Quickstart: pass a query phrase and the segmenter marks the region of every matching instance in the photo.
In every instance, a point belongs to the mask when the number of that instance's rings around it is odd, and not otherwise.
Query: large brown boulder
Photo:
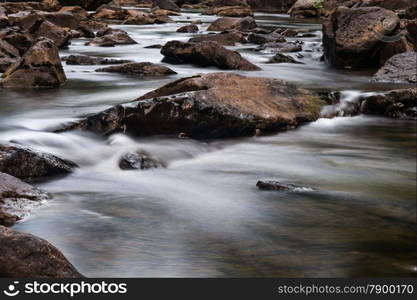
[[[247,77],[231,73],[210,73],[181,79],[170,83],[141,97],[137,101],[124,106],[120,105],[89,117],[79,122],[71,124],[56,131],[76,129],[88,130],[103,134],[110,134],[118,131],[138,136],[145,136],[163,134],[169,134],[185,136],[193,138],[216,138],[236,136],[248,136],[253,135],[257,132],[276,132],[295,127],[303,123],[316,120],[319,116],[323,104],[319,97],[306,90],[298,88],[294,85],[277,79]]]
[[[55,156],[51,154],[39,152],[16,144],[0,144],[0,171],[21,179],[33,179],[70,174],[69,173],[77,166],[72,162]]]
[[[381,50],[385,43],[384,39],[396,33],[396,29],[399,27],[400,21],[396,14],[392,11],[383,8],[375,7],[366,7],[356,8],[338,7],[333,13],[326,18],[323,24],[323,42],[325,59],[334,66],[339,67],[357,67],[378,66],[380,61]]]
[[[377,73],[373,76],[372,80],[382,82],[400,82],[417,83],[417,58],[416,60],[417,52],[403,52],[405,53],[398,54],[392,57],[387,61],[383,67],[379,69]]]
[[[62,28],[48,21],[40,19],[36,22],[27,31],[35,38],[45,37],[53,41],[58,48],[64,48],[69,45],[71,36],[68,30]]]
[[[42,239],[26,233],[22,233],[0,226],[0,277],[31,278],[78,278],[83,277],[59,250],[46,241]]]
[[[28,29],[32,27],[37,21],[42,20],[46,20],[60,27],[74,29],[78,29],[80,21],[78,17],[72,13],[66,12],[54,12],[32,11],[22,11],[17,13],[8,15],[9,23],[14,26],[17,26],[24,29]]]
[[[255,11],[275,12],[280,13],[286,13],[295,2],[297,0],[246,0],[247,4]]]
[[[134,25],[138,25],[153,24],[157,22],[157,18],[149,13],[143,12],[139,10],[126,10],[126,16],[124,22],[124,24]]]
[[[251,71],[252,70],[259,70],[260,68],[243,58],[238,52],[226,49],[226,48],[215,42],[208,41],[199,43],[189,43],[178,41],[170,41],[163,46],[161,53],[164,57],[163,61],[176,64],[187,63],[203,66],[215,66],[221,69],[231,69]]]
[[[12,65],[3,73],[0,85],[5,88],[51,88],[58,87],[66,82],[66,78],[60,59],[57,48],[53,41],[42,37],[35,41],[33,46],[17,61]]]
[[[198,43],[206,41],[211,41],[216,42],[221,45],[233,46],[237,43],[246,43],[247,41],[243,33],[242,33],[238,31],[232,31],[228,32],[224,32],[216,34],[209,34],[199,35],[194,37],[189,40],[190,43]]]
[[[288,12],[292,17],[301,18],[308,18],[319,17],[324,11],[321,4],[319,4],[317,0],[297,0]]]
[[[393,90],[385,93],[375,93],[362,99],[361,112],[365,114],[371,114],[382,115],[398,119],[417,120],[417,88],[412,88],[408,89]]]
[[[207,30],[210,31],[225,31],[229,30],[248,31],[256,27],[257,27],[256,21],[252,17],[238,18],[227,17],[223,17],[218,19],[209,26]]]
[[[0,39],[0,72],[3,72],[20,57],[19,51],[14,47],[12,45],[5,41]]]
[[[69,13],[75,15],[80,21],[82,20],[86,20],[89,18],[89,14],[86,10],[79,6],[63,6],[59,11],[59,12],[64,13]]]
[[[166,76],[170,75],[177,74],[176,72],[169,68],[161,65],[154,64],[149,62],[138,63],[130,62],[132,63],[127,63],[115,66],[113,66],[97,69],[96,72],[102,72],[119,73],[133,75],[141,77],[148,76]]]
[[[93,14],[91,16],[92,19],[99,20],[123,20],[126,18],[127,14],[127,10],[116,6],[104,5],[103,5]]]

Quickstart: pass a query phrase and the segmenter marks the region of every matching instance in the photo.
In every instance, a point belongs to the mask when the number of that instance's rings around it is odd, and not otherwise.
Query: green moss
[[[306,113],[310,114],[310,115],[314,116],[315,119],[319,118],[322,107],[326,105],[327,103],[322,99],[318,96],[314,95],[308,95],[310,96],[306,96],[306,100],[304,103],[303,107]]]

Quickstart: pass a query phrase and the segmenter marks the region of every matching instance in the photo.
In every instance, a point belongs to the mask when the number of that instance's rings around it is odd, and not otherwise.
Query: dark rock
[[[175,23],[173,19],[172,20],[169,16],[161,15],[154,15],[155,19],[155,23],[157,24],[174,23]]]
[[[96,72],[105,72],[120,73],[141,76],[165,76],[169,75],[178,74],[170,68],[160,65],[154,64],[149,62],[137,63],[133,63],[128,63],[116,66],[107,67],[105,68],[97,69]]]
[[[277,53],[274,57],[273,56],[269,62],[270,63],[289,63],[302,64],[302,63],[296,60],[290,56],[281,53]]]
[[[154,7],[158,7],[161,9],[169,10],[178,12],[180,9],[173,1],[169,0],[154,0]]]
[[[90,16],[92,19],[99,20],[124,20],[127,16],[127,10],[117,6],[105,5],[99,7],[95,13]]]
[[[4,8],[0,7],[0,29],[9,26],[8,19],[6,12],[6,10]]]
[[[83,277],[65,257],[59,250],[46,241],[42,239],[26,233],[22,233],[0,226],[0,277],[29,278],[76,278]]]
[[[16,222],[20,220],[20,219],[18,216],[11,214],[8,213],[0,210],[0,226],[4,226],[9,227],[13,226]]]
[[[111,47],[117,45],[122,45],[137,44],[137,42],[130,37],[126,32],[120,29],[116,29],[106,28],[105,29],[98,32],[96,34],[97,37],[86,43],[88,45],[104,47]]]
[[[197,25],[191,24],[190,25],[186,25],[181,27],[177,30],[177,32],[184,33],[195,33],[199,31],[199,29]]]
[[[247,41],[243,33],[236,31],[232,31],[230,32],[224,32],[217,34],[209,34],[199,35],[194,37],[189,40],[190,43],[200,43],[205,41],[209,41],[216,42],[221,45],[225,45],[232,46],[236,44],[237,43],[246,43]]]
[[[286,13],[295,2],[297,0],[246,0],[247,4],[255,11],[271,12],[282,13]]]
[[[407,52],[398,54],[390,58],[380,70],[374,75],[372,79],[373,81],[388,82],[400,82],[417,83],[417,76],[416,74],[417,70],[416,66],[417,66],[416,52]]]
[[[315,189],[309,187],[305,187],[297,185],[279,182],[277,181],[258,181],[256,185],[260,190],[279,191],[288,191],[295,192],[310,191],[314,191]]]
[[[133,62],[129,60],[115,59],[98,57],[82,55],[69,55],[69,56],[65,58],[66,64],[69,65],[103,65],[122,64],[131,62]]]
[[[227,17],[235,17],[240,18],[249,16],[253,16],[253,12],[252,11],[249,7],[233,6],[225,6],[221,7],[215,7],[207,9],[203,12],[203,14],[210,15],[217,15]]]
[[[154,49],[160,49],[164,46],[159,44],[155,44],[153,45],[146,46],[143,48]]]
[[[126,16],[125,20],[122,24],[137,25],[154,24],[157,22],[157,18],[154,16],[148,13],[137,10],[127,10],[126,12]]]
[[[163,163],[150,156],[149,154],[143,151],[137,151],[139,152],[128,153],[122,156],[120,160],[119,165],[120,169],[125,170],[144,170],[156,168],[164,168],[165,166]]]
[[[22,146],[14,144],[0,144],[0,171],[21,179],[33,179],[69,174],[77,165],[70,161],[62,159],[50,154],[38,152]]]
[[[321,4],[319,4],[317,0],[297,0],[294,4],[289,10],[288,13],[289,13],[291,17],[300,18],[311,18],[318,17],[323,14],[324,14],[324,11]]]
[[[28,29],[28,32],[35,38],[45,37],[53,41],[58,48],[64,48],[68,46],[70,42],[71,34],[66,30],[50,22],[45,20],[40,19],[34,23],[33,26]]]
[[[417,120],[417,88],[412,88],[408,89],[393,90],[385,93],[375,93],[362,99],[361,112],[365,114],[373,114],[386,116],[398,119]]]
[[[111,0],[59,0],[59,3],[63,6],[79,6],[86,10],[96,10],[101,6],[107,4],[111,2]]]
[[[297,52],[302,50],[302,46],[300,44],[291,42],[285,42],[283,43],[267,43],[262,45],[255,48],[255,51],[258,51],[268,53],[272,53],[283,52],[281,53]]]
[[[175,63],[189,63],[204,66],[216,66],[221,69],[234,69],[251,71],[249,70],[259,70],[260,68],[246,60],[237,52],[229,50],[214,42],[188,43],[177,41],[169,41],[161,50],[161,54],[164,55],[164,62]]]
[[[257,27],[257,25],[254,19],[254,18],[251,17],[239,18],[223,17],[218,19],[209,26],[207,30],[210,31],[221,31],[221,32],[229,30],[248,31],[253,28]]]
[[[239,136],[252,136],[258,129],[265,133],[286,130],[307,122],[316,120],[324,103],[319,97],[306,90],[298,88],[294,85],[277,79],[258,78],[246,77],[231,73],[211,73],[178,80],[168,84],[141,97],[136,101],[123,106],[119,105],[75,123],[56,130],[58,132],[77,129],[88,130],[103,134],[110,134],[116,132],[124,132],[137,136],[146,136],[163,134],[182,135],[192,138],[217,138]]]
[[[89,16],[89,14],[86,10],[79,6],[63,6],[59,11],[59,12],[64,13],[69,13],[77,17],[80,21],[83,20],[88,20]]]
[[[284,42],[286,41],[284,37],[281,34],[275,33],[266,34],[250,33],[247,38],[249,43],[257,44],[274,43],[280,42]]]
[[[72,29],[77,29],[79,25],[80,21],[76,16],[70,13],[66,12],[53,12],[31,11],[22,11],[17,13],[8,15],[9,21],[11,25],[21,27],[19,28],[28,29],[34,25],[38,20],[46,20],[60,27]]]
[[[19,51],[14,47],[4,40],[0,39],[0,72],[3,72],[20,57]]]
[[[400,20],[394,12],[383,8],[375,7],[366,7],[356,8],[338,7],[333,13],[324,20],[323,27],[323,42],[325,59],[334,66],[339,67],[356,67],[379,66],[380,52],[379,50],[384,43],[384,38],[393,35],[400,24]]]
[[[0,86],[7,88],[49,88],[58,87],[66,81],[66,77],[63,70],[56,45],[50,40],[42,37],[35,41],[34,45],[18,60],[5,71],[2,76],[3,80],[0,81]]]

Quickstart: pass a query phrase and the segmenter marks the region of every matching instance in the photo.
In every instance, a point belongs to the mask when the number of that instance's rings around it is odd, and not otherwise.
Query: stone
[[[177,31],[177,32],[182,33],[197,33],[199,30],[198,26],[193,24],[189,24],[191,25],[187,25],[180,27]]]
[[[127,153],[122,156],[120,160],[119,165],[120,169],[125,170],[145,170],[157,168],[164,168],[165,166],[163,163],[157,160],[144,151],[136,151],[138,152]]]
[[[267,180],[269,181],[258,181],[256,185],[260,190],[275,191],[282,191],[297,192],[310,191],[314,191],[315,189],[309,187],[305,187],[293,184],[285,183],[284,183],[277,181]]]
[[[390,58],[376,73],[372,78],[372,81],[385,82],[398,82],[417,83],[417,67],[416,52],[403,52],[405,53],[398,54]]]
[[[122,64],[131,62],[133,62],[129,60],[117,59],[105,58],[92,56],[82,55],[70,55],[67,57],[65,57],[65,61],[67,65],[105,65]]]
[[[251,17],[239,18],[223,17],[218,19],[209,26],[207,30],[210,31],[223,31],[232,30],[245,31],[249,31],[249,30],[257,27],[257,25],[254,19],[254,18]]]
[[[236,31],[232,31],[228,32],[224,32],[216,34],[209,34],[199,35],[194,37],[189,40],[190,43],[200,43],[206,41],[212,41],[217,43],[221,45],[232,46],[233,46],[237,43],[247,43],[247,41],[243,33]]]
[[[178,74],[170,68],[160,65],[155,64],[148,62],[138,63],[130,62],[132,63],[127,63],[115,66],[112,66],[104,68],[97,69],[96,72],[104,72],[119,73],[140,76],[140,77],[147,76],[165,76],[169,75]]]

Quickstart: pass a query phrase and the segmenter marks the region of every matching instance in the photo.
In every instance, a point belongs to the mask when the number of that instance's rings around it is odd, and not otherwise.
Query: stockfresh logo
[[[8,287],[8,289],[3,291],[4,294],[10,297],[11,297],[17,296],[20,292],[17,288],[18,283],[19,285],[19,281],[14,281],[12,285],[11,283]]]

